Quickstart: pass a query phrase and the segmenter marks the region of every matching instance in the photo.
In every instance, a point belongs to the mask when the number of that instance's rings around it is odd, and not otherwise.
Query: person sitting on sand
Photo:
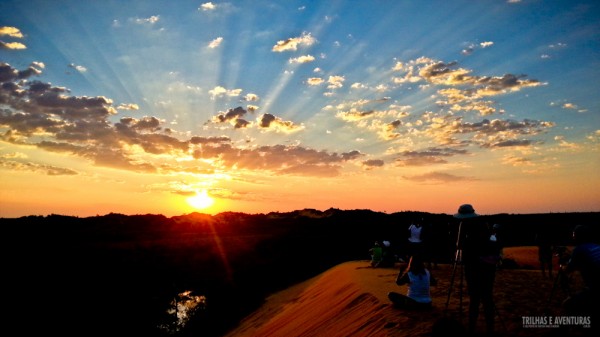
[[[413,255],[410,259],[406,270],[399,273],[395,283],[401,285],[408,284],[407,292],[406,296],[396,292],[389,292],[388,297],[396,307],[408,309],[424,309],[431,308],[432,304],[432,299],[430,295],[430,285],[435,285],[436,281],[425,266],[422,257],[419,255]]]

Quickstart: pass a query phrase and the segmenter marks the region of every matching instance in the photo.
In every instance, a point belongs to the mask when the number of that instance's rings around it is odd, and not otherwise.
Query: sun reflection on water
[[[172,317],[167,322],[159,325],[158,328],[172,334],[181,331],[186,325],[193,315],[199,310],[206,310],[206,297],[202,295],[192,295],[192,291],[185,291],[176,295],[174,299],[170,302],[169,307],[166,311],[168,317]]]

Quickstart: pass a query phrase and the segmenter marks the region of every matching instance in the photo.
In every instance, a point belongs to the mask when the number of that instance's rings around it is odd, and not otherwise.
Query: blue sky
[[[600,5],[594,1],[213,1],[9,1],[0,2],[0,79],[4,82],[0,131],[0,173],[3,183],[1,216],[25,215],[32,212],[72,212],[80,215],[106,211],[182,213],[191,210],[184,199],[201,192],[216,201],[207,212],[234,210],[253,212],[282,211],[305,208],[368,208],[381,211],[418,210],[450,213],[463,201],[482,206],[484,212],[519,212],[600,210],[600,85]],[[44,200],[28,200],[33,190],[43,195],[55,193],[58,185],[63,189],[60,205]],[[149,201],[140,206],[122,205],[131,196]],[[93,198],[85,190],[99,191]]]

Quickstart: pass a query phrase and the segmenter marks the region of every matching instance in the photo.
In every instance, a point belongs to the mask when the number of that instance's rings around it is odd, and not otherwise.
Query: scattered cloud
[[[219,97],[227,96],[231,96],[236,97],[234,96],[239,96],[243,90],[241,89],[227,89],[223,87],[219,86],[216,86],[216,87],[208,91],[208,92],[213,100]]]
[[[152,25],[156,23],[160,20],[160,16],[158,15],[154,15],[147,18],[137,18],[133,19],[134,22],[138,24],[150,24]]]
[[[0,168],[5,169],[19,171],[27,171],[39,173],[53,176],[64,175],[76,175],[79,173],[71,169],[49,165],[31,162],[23,162],[19,161],[11,160],[0,159]]]
[[[69,67],[74,69],[81,73],[87,72],[87,68],[83,66],[79,65],[74,65],[76,64],[72,63],[68,65]]]
[[[22,38],[24,37],[22,33],[18,28],[14,27],[6,26],[2,26],[4,27],[0,27],[0,36],[8,36],[14,38]]]
[[[19,50],[26,49],[26,45],[22,43],[18,42],[8,42],[0,41],[0,49],[15,50]]]
[[[15,38],[20,39],[24,37],[22,33],[18,28],[9,26],[2,26],[0,29],[0,37],[7,36],[11,38]],[[20,42],[7,42],[0,40],[0,50],[4,49],[7,50],[18,50],[27,49],[26,45]]]
[[[208,48],[213,49],[219,47],[223,40],[223,37],[217,37],[209,43]]]
[[[300,64],[312,62],[316,59],[313,56],[309,55],[305,55],[295,58],[291,58],[289,61],[289,63],[293,64],[295,63]]]
[[[325,82],[326,81],[322,78],[316,77],[312,77],[307,79],[306,83],[311,86],[316,86],[321,84]]]
[[[206,2],[208,3],[203,3],[199,8],[199,10],[204,11],[211,11],[216,10],[217,6],[218,5],[211,3],[213,2]]]
[[[273,52],[296,51],[299,46],[309,46],[313,45],[317,40],[313,37],[312,37],[311,33],[304,32],[301,36],[278,41],[273,47],[272,50]]]

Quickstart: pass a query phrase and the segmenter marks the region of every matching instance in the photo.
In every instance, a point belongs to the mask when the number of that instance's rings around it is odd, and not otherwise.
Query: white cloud
[[[208,48],[213,49],[219,47],[223,40],[223,37],[219,37],[217,38],[216,38],[209,43]]]

